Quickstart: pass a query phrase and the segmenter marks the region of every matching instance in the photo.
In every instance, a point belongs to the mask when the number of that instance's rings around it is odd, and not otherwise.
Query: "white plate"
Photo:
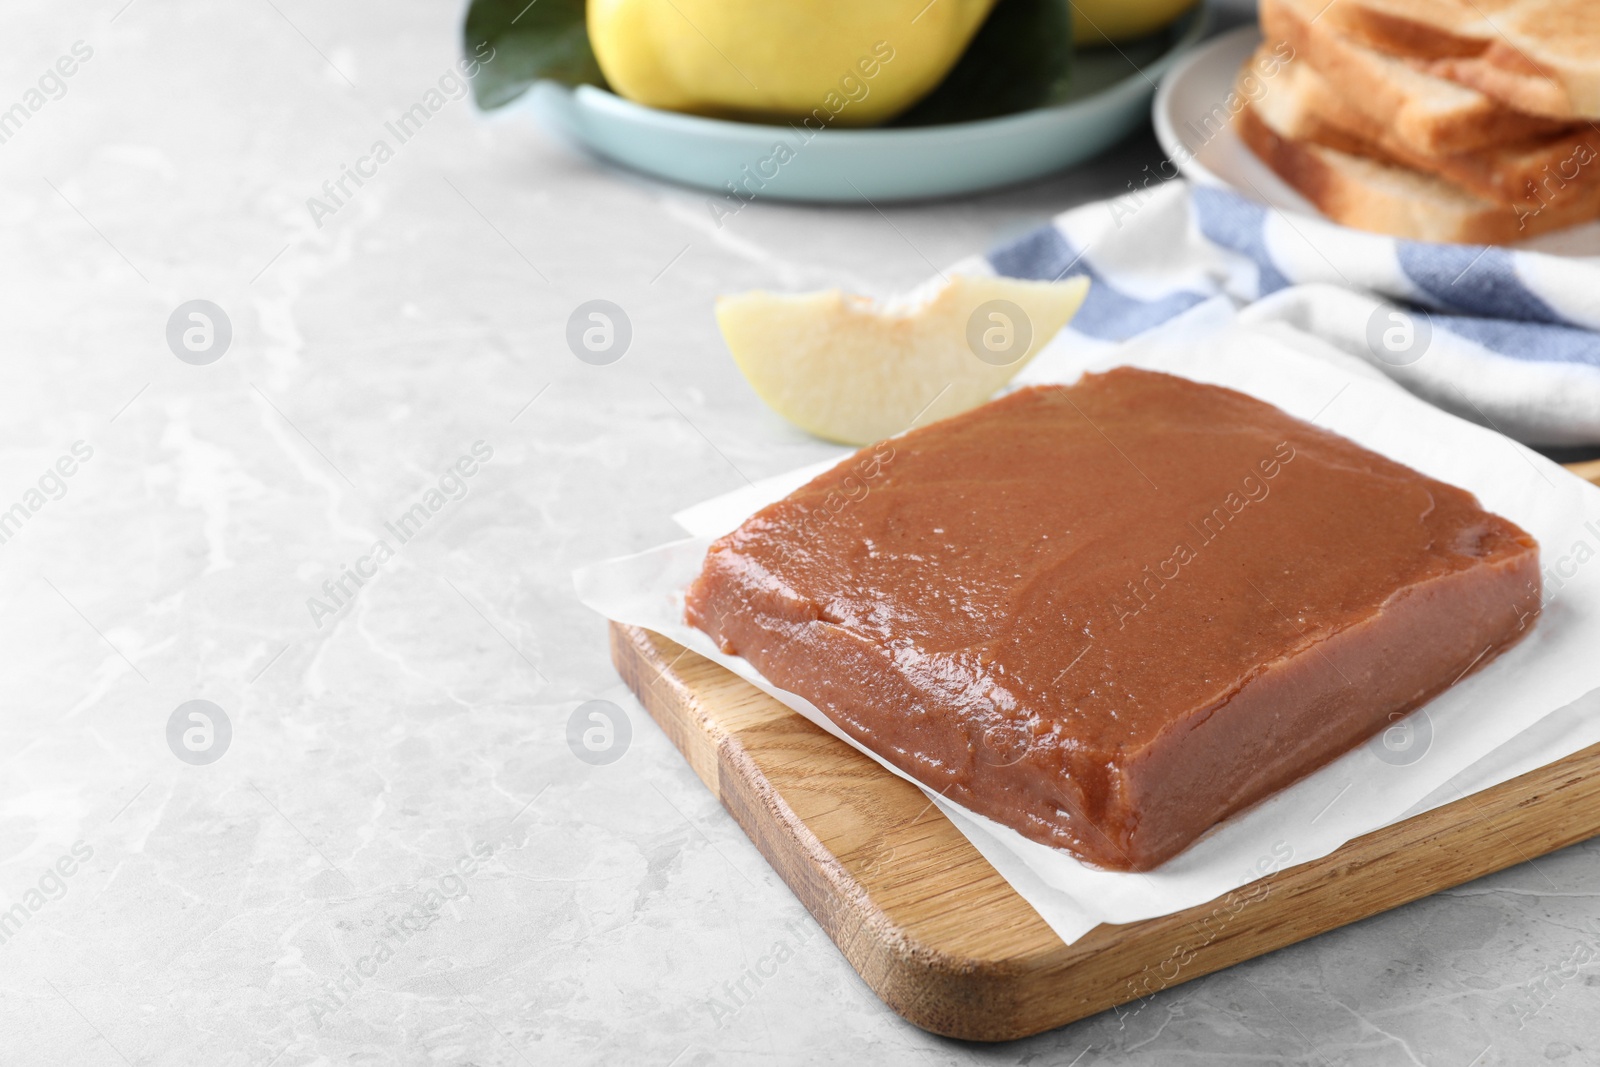
[[[1263,39],[1257,27],[1249,26],[1213,38],[1176,63],[1161,84],[1153,106],[1153,125],[1162,150],[1184,176],[1197,183],[1223,187],[1286,212],[1324,218],[1316,208],[1273,172],[1240,141],[1230,123],[1217,130],[1215,118],[1207,129],[1206,117],[1229,112],[1225,102],[1233,91],[1237,72]],[[1522,249],[1569,256],[1600,256],[1600,223],[1589,223],[1539,237],[1517,246]]]

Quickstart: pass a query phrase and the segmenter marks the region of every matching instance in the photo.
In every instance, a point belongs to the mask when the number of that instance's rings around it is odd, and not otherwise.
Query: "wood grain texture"
[[[1201,906],[1145,922],[1096,928],[1071,946],[1065,945],[921,792],[731,673],[651,631],[611,624],[612,659],[627,684],[873,990],[910,1022],[941,1035],[980,1041],[1009,1040],[1057,1027],[1600,834],[1600,745],[1496,787],[1354,840],[1328,857],[1287,869]]]

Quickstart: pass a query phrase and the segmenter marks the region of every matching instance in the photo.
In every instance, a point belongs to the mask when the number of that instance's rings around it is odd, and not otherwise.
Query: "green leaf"
[[[605,82],[591,48],[586,28],[585,0],[472,0],[462,30],[465,57],[483,64],[472,84],[476,103],[485,110],[504,106],[523,94],[536,80],[549,79],[569,85],[588,84],[604,86]]]
[[[973,121],[1014,113],[1062,101],[1071,88],[1072,49],[1070,0],[1000,0],[949,75],[926,97],[890,124],[897,126],[918,126]]]

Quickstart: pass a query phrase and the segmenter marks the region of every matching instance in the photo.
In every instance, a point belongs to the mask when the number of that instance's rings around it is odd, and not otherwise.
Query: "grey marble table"
[[[755,202],[719,229],[702,195],[620,172],[564,147],[523,121],[487,122],[454,98],[335,206],[326,192],[453,63],[456,3],[319,4],[306,0],[35,0],[0,13],[0,110],[0,134],[0,325],[5,340],[0,415],[0,1063],[254,1065],[832,1062],[1482,1064],[1597,1061],[1596,845],[1580,846],[1062,1030],[1001,1048],[958,1045],[908,1027],[874,997],[618,682],[606,655],[604,624],[573,600],[573,567],[670,538],[673,509],[819,457],[823,449],[764,409],[725,355],[710,312],[713,294],[763,286],[898,290],[1075,202],[1116,192],[1159,157],[1147,133],[1074,174],[955,204],[823,210]],[[624,307],[634,329],[627,356],[607,367],[580,363],[563,340],[570,313],[592,298]],[[620,760],[594,766],[568,746],[569,719],[592,698],[617,703],[632,732]],[[746,997],[729,990],[766,956],[784,961]]]

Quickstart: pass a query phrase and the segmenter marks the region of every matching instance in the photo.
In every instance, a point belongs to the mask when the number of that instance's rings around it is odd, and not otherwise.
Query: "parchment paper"
[[[1074,380],[1082,370],[1127,364],[1239,389],[1443,481],[1470,489],[1486,507],[1520,524],[1540,541],[1545,575],[1545,610],[1529,637],[1479,672],[1464,679],[1392,730],[1213,830],[1185,852],[1151,873],[1120,873],[1096,869],[929,792],[929,796],[1065,942],[1071,943],[1096,925],[1144,920],[1220,898],[1274,871],[1323,856],[1364,833],[1480,790],[1600,742],[1600,490],[1508,438],[1457,419],[1417,399],[1314,338],[1284,326],[1243,324],[1229,311],[1212,308],[1190,315],[1084,368],[1073,369],[1069,354],[1045,352],[1020,380]],[[834,735],[862,750],[807,700],[772,686],[743,659],[722,654],[705,634],[684,624],[682,592],[698,571],[711,540],[832,465],[833,460],[711,500],[676,516],[694,537],[592,566],[574,575],[581,600],[608,618],[654,630],[735,672]]]

